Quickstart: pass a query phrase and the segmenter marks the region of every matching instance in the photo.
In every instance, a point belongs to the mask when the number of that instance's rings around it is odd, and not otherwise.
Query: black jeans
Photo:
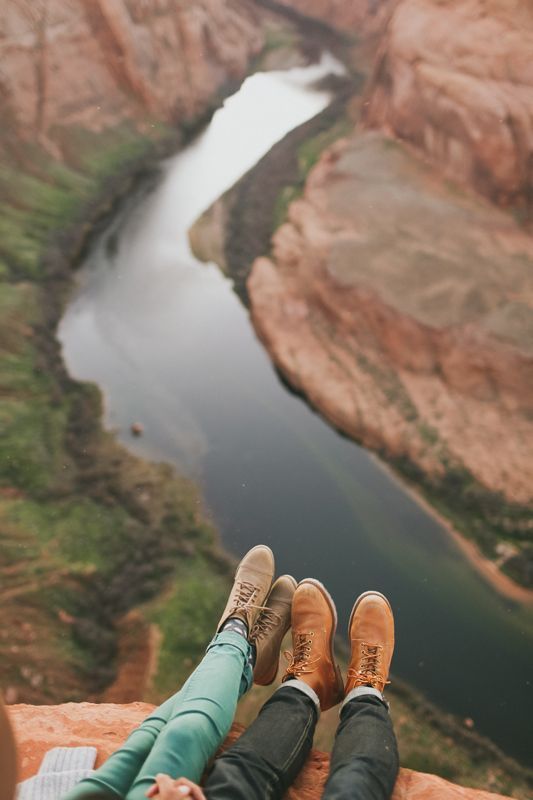
[[[311,749],[317,718],[316,706],[308,696],[288,685],[274,693],[251,726],[232,746],[215,761],[204,788],[208,800],[277,800],[282,797],[295,778],[305,762]],[[392,793],[398,772],[399,764],[396,740],[386,705],[377,696],[365,695],[352,700],[343,707],[332,753],[330,774],[323,796],[324,800],[388,800]]]

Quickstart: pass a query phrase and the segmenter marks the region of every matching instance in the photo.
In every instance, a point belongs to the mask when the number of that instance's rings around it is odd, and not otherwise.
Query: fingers
[[[155,776],[155,783],[149,788],[145,794],[150,798],[160,794],[161,800],[173,800],[173,797],[180,796],[175,794],[174,789],[174,781],[170,776],[160,773]]]
[[[169,776],[164,774],[158,774],[155,778],[155,783],[147,790],[146,795],[149,798],[159,796],[160,800],[179,800],[185,797],[189,797],[193,800],[207,800],[204,794],[199,786],[188,779],[183,777],[175,780]]]
[[[192,798],[192,800],[207,800],[201,788],[196,784],[186,778],[182,777],[175,782],[175,785],[182,796],[186,797],[188,796]]]

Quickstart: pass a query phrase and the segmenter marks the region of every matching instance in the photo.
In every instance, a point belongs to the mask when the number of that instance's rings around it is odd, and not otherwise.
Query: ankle
[[[241,618],[236,616],[228,618],[221,628],[220,632],[233,632],[241,635],[244,639],[248,640],[249,634],[249,629],[247,623]]]
[[[321,708],[321,703],[319,695],[311,685],[305,681],[295,678],[290,678],[278,687],[278,691],[285,688],[290,688],[303,694],[311,700],[316,709],[318,718],[320,716]]]

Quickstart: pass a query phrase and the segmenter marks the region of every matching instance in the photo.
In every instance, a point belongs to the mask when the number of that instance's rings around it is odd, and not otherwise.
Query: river
[[[373,587],[387,593],[396,614],[397,643],[392,670],[446,710],[474,720],[476,729],[494,739],[504,750],[530,763],[533,702],[533,612],[499,596],[474,570],[440,524],[417,504],[368,452],[339,435],[283,386],[254,333],[246,310],[217,266],[200,264],[189,250],[187,232],[194,220],[287,132],[316,114],[330,102],[329,93],[314,86],[317,79],[343,67],[326,53],[319,64],[285,71],[254,74],[217,112],[208,126],[184,151],[162,163],[158,188],[132,199],[95,243],[78,274],[78,284],[58,330],[65,360],[72,376],[98,383],[105,396],[105,423],[132,450],[147,458],[171,462],[198,481],[226,548],[237,556],[261,541],[274,548],[279,572],[318,577],[330,589],[337,603],[341,633],[345,631],[353,599],[362,591]],[[144,437],[132,439],[128,426],[139,419],[145,428]]]

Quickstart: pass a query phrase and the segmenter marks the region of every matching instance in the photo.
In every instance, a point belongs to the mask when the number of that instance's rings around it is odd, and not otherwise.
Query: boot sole
[[[328,591],[322,583],[316,579],[312,578],[308,578],[301,581],[299,585],[305,583],[309,583],[315,585],[323,594],[333,614],[334,622],[330,637],[329,646],[331,662],[334,666],[339,690],[339,698],[342,698],[344,691],[344,683],[339,665],[336,661],[334,653],[334,641],[336,633],[338,621],[338,617],[336,607],[332,597]]]
[[[350,638],[350,635],[353,619],[356,612],[358,606],[362,600],[366,597],[370,595],[376,595],[382,598],[387,604],[392,614],[393,612],[390,603],[385,595],[377,591],[370,590],[366,591],[359,595],[354,604],[350,617],[348,627],[348,635]]]

